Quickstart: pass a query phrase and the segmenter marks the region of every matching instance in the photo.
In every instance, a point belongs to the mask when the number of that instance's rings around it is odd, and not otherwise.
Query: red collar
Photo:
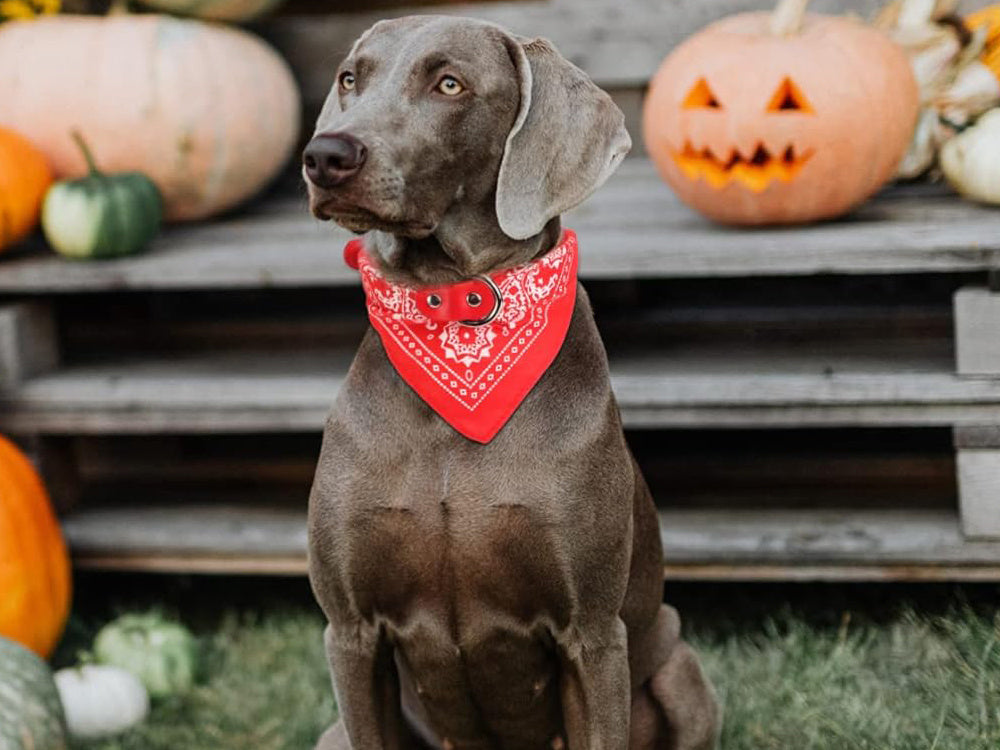
[[[379,335],[389,359],[405,382],[443,419],[466,438],[487,444],[503,427],[558,354],[567,333],[575,302],[578,257],[576,234],[566,229],[559,243],[545,255],[528,264],[449,285],[415,289],[387,282],[364,250],[363,238],[351,241],[344,249],[345,263],[360,271],[370,321]]]

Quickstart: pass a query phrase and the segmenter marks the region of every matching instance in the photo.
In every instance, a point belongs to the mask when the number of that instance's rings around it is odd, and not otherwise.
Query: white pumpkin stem
[[[129,14],[129,0],[112,0],[107,13],[108,16],[123,15]]]
[[[809,0],[780,0],[771,17],[770,28],[773,34],[777,36],[791,36],[796,34],[800,31]]]
[[[96,165],[93,155],[80,132],[74,129],[71,133],[71,135],[81,151],[87,164],[90,175],[100,174],[100,171]]]

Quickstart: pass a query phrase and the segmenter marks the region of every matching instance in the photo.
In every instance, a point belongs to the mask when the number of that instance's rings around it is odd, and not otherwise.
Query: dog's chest
[[[526,496],[513,499],[492,497],[488,486],[473,486],[463,490],[443,493],[434,489],[411,495],[408,487],[402,495],[374,503],[362,502],[351,504],[343,521],[349,543],[346,562],[351,589],[368,600],[358,602],[360,609],[402,627],[417,613],[436,612],[456,629],[492,609],[527,625],[541,617],[560,619],[561,610],[569,605],[558,583],[545,583],[560,566],[558,555],[559,546],[552,530],[560,523]]]

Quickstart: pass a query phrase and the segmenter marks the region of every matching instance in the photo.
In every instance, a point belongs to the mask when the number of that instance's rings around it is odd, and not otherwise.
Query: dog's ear
[[[508,47],[520,79],[521,100],[518,113],[507,139],[497,181],[496,210],[501,230],[513,239],[526,239],[540,232],[549,220],[582,202],[612,174],[631,147],[631,140],[624,124],[624,115],[607,94],[594,84],[586,74],[563,57],[547,40],[510,38]]]

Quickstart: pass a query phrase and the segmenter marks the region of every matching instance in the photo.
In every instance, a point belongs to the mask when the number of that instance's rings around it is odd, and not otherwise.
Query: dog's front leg
[[[574,629],[559,639],[561,670],[561,692],[564,722],[569,750],[625,750],[628,746],[631,698],[626,625],[616,616],[611,622],[586,630]]]
[[[331,625],[326,628],[324,639],[340,716],[353,750],[402,750],[407,747],[404,743],[399,684],[390,646],[376,628],[365,623],[357,623],[354,627],[336,629]]]

